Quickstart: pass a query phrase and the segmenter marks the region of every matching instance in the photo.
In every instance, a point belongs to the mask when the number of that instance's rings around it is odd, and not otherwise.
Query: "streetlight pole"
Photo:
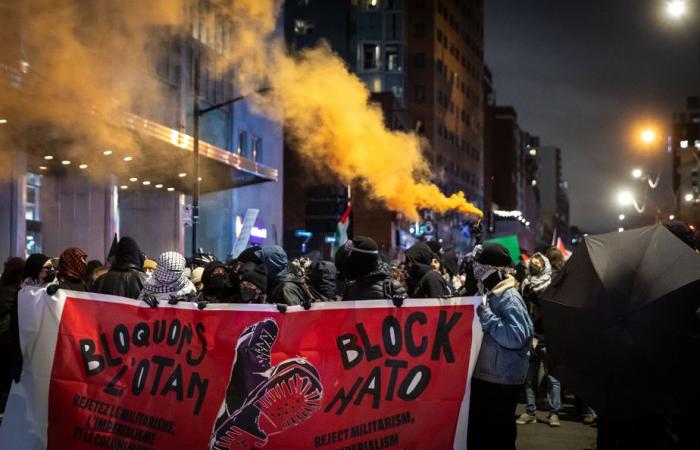
[[[201,184],[200,167],[200,153],[199,148],[200,136],[200,118],[204,115],[210,112],[235,103],[246,98],[248,95],[241,95],[206,108],[200,108],[200,68],[199,59],[195,57],[193,70],[194,86],[193,117],[193,167],[194,179],[192,195],[192,255],[193,257],[198,251],[199,201]],[[267,93],[273,89],[269,87],[263,87],[254,92],[260,94]]]

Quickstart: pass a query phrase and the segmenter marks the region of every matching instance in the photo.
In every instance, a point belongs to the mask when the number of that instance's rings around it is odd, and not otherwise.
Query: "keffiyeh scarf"
[[[76,281],[81,280],[85,277],[87,270],[87,254],[81,249],[76,247],[72,247],[65,250],[61,255],[59,259],[59,269],[58,271],[60,276],[67,279]]]
[[[195,291],[194,286],[184,273],[186,265],[186,261],[183,255],[176,252],[167,252],[160,255],[157,261],[157,266],[153,274],[144,284],[143,293],[148,294],[175,294],[186,293],[189,291]]]

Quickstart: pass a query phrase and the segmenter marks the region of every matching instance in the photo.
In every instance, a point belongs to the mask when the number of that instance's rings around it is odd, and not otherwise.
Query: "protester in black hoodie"
[[[93,292],[137,299],[148,277],[143,270],[143,263],[145,259],[138,245],[135,240],[129,237],[123,237],[118,242],[114,257],[114,261],[109,271],[95,280],[92,287]]]
[[[436,256],[428,245],[424,243],[418,243],[407,250],[406,255],[409,289],[409,294],[411,298],[441,298],[450,295],[447,285],[441,274],[432,267],[432,263]]]
[[[5,263],[4,270],[0,278],[0,361],[3,361],[0,365],[0,413],[4,409],[12,380],[18,380],[21,369],[21,353],[19,343],[18,320],[18,305],[17,298],[22,280],[24,262],[23,258],[11,258]]]
[[[368,237],[358,236],[344,244],[345,258],[343,268],[345,277],[348,281],[343,299],[349,301],[379,299],[392,299],[398,307],[407,296],[406,290],[398,281],[394,280],[390,266],[379,259],[378,247],[375,241]]]
[[[207,264],[204,268],[202,279],[203,288],[198,297],[198,301],[204,301],[208,303],[228,303],[228,298],[230,295],[230,289],[231,285],[225,265],[221,262],[215,261]]]

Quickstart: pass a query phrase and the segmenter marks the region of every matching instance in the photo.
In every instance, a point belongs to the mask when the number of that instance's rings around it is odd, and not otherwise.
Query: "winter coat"
[[[18,304],[18,293],[21,286],[17,283],[8,284],[2,283],[0,286],[0,345],[18,345],[19,340],[18,331],[18,318],[17,314]]]
[[[442,298],[450,295],[450,290],[446,281],[438,272],[428,265],[416,264],[417,267],[413,270],[418,276],[413,277],[414,280],[418,280],[410,294],[411,298]]]
[[[284,276],[272,290],[268,298],[268,303],[279,303],[291,306],[296,305],[301,305],[309,297],[306,293],[304,287],[304,281],[300,278],[292,274],[288,274]]]
[[[541,295],[551,283],[553,279],[552,275],[553,271],[549,261],[543,254],[537,253],[533,257],[540,256],[544,263],[544,267],[542,273],[535,275],[530,275],[523,281],[522,290],[522,296],[525,302],[533,322],[534,327],[535,337],[540,341],[544,341],[544,330],[539,300]]]
[[[304,287],[304,281],[298,276],[291,273],[289,269],[289,263],[287,255],[281,247],[277,246],[268,246],[255,253],[260,257],[267,271],[268,277],[268,303],[280,303],[288,305],[301,305],[307,297]]]
[[[309,271],[309,283],[313,289],[328,300],[336,300],[337,296],[337,270],[335,264],[328,261],[319,261],[312,264]]]
[[[73,280],[66,279],[62,280],[59,280],[58,284],[58,288],[64,290],[68,290],[80,292],[88,292],[89,290],[86,283],[82,280]]]
[[[118,241],[114,257],[115,260],[110,270],[98,278],[93,284],[92,291],[98,293],[137,299],[148,277],[142,270],[144,258],[142,253],[135,240],[129,237],[124,237]]]
[[[345,292],[343,296],[343,300],[348,301],[380,299],[391,299],[391,286],[393,279],[391,271],[388,265],[381,263],[377,269],[347,284]]]
[[[527,374],[533,333],[533,326],[523,301],[515,286],[515,279],[509,276],[497,285],[487,296],[488,300],[486,306],[480,305],[477,310],[484,334],[483,340],[473,376],[478,379],[498,384],[509,385],[519,385],[524,383]]]
[[[419,243],[407,250],[406,257],[408,268],[409,280],[409,294],[411,298],[442,298],[450,295],[450,291],[446,281],[442,278],[441,274],[432,268],[431,264],[434,254],[427,245],[423,243]]]
[[[108,272],[102,275],[93,283],[92,292],[136,299],[139,295],[148,277],[141,269],[141,268],[131,264],[127,265],[115,263]]]

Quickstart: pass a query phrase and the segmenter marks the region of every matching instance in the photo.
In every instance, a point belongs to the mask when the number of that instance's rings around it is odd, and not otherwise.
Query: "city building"
[[[554,237],[561,238],[565,242],[569,242],[569,209],[568,184],[563,178],[561,149],[553,146],[541,146],[537,153],[537,183],[540,194],[540,214],[541,228],[538,236],[539,246],[547,246],[551,244]]]
[[[22,0],[14,0],[0,4],[0,27],[3,45],[0,59],[0,152],[6,162],[0,175],[0,205],[5,212],[0,220],[0,258],[39,251],[54,256],[70,245],[84,248],[91,259],[104,259],[115,234],[133,236],[150,258],[167,249],[190,253],[191,218],[190,197],[194,187],[193,156],[193,60],[200,63],[201,108],[215,105],[239,95],[229,70],[213,70],[232,48],[231,22],[213,1],[195,0],[188,2],[183,24],[160,25],[150,35],[153,54],[148,68],[113,64],[114,56],[103,52],[87,52],[110,68],[109,81],[132,80],[134,86],[148,86],[149,92],[160,92],[158,102],[147,103],[136,95],[133,104],[109,110],[109,116],[100,115],[89,100],[78,106],[85,112],[71,118],[71,128],[60,122],[38,121],[26,113],[33,105],[57,101],[43,96],[55,87],[44,85],[56,77],[43,65],[41,50],[25,40],[29,13]],[[249,208],[260,209],[251,240],[261,243],[282,243],[282,189],[283,137],[282,124],[256,113],[246,97],[237,102],[202,116],[200,126],[201,184],[199,246],[226,259],[240,230],[240,221]],[[82,15],[75,45],[93,48],[89,37],[107,24],[102,7],[95,2],[91,14]],[[106,138],[78,140],[96,128],[113,130]],[[68,107],[73,99],[62,99]]]
[[[446,195],[461,191],[481,209],[484,205],[483,153],[484,149],[484,105],[486,98],[483,85],[484,69],[484,16],[482,0],[449,1],[414,0],[406,2],[406,40],[409,51],[406,55],[406,106],[409,114],[431,144],[426,156],[432,165],[434,180]],[[454,212],[438,218],[438,238],[465,251],[473,242],[464,230],[464,219]]]
[[[685,107],[682,111],[676,112],[673,116],[672,134],[670,138],[669,146],[673,156],[673,185],[676,209],[675,216],[680,220],[686,221],[696,227],[700,227],[700,96],[691,96],[686,99]]]
[[[485,138],[488,144],[485,154],[485,175],[489,181],[487,200],[490,206],[487,210],[487,229],[490,237],[511,235],[517,235],[523,250],[532,253],[536,247],[536,236],[539,225],[540,205],[537,157],[539,144],[539,138],[520,129],[517,113],[512,106],[491,105],[487,110],[489,114],[486,120],[490,134]]]
[[[483,1],[391,0],[286,0],[285,5],[285,33],[288,45],[292,50],[300,50],[325,40],[373,94],[392,93],[400,109],[405,110],[406,122],[405,129],[417,131],[426,137],[430,144],[425,156],[432,166],[434,182],[448,195],[460,191],[479,207],[483,207],[483,156],[484,98],[482,80],[484,71],[483,54]],[[393,246],[411,242],[417,238],[442,239],[446,246],[454,246],[466,250],[473,241],[466,230],[465,218],[454,212],[440,216],[426,210],[422,221],[406,230],[403,224],[390,219],[396,214],[382,214],[386,231],[394,227],[400,237],[392,240]],[[393,130],[398,124],[388,121]],[[355,221],[359,210],[355,209]]]

